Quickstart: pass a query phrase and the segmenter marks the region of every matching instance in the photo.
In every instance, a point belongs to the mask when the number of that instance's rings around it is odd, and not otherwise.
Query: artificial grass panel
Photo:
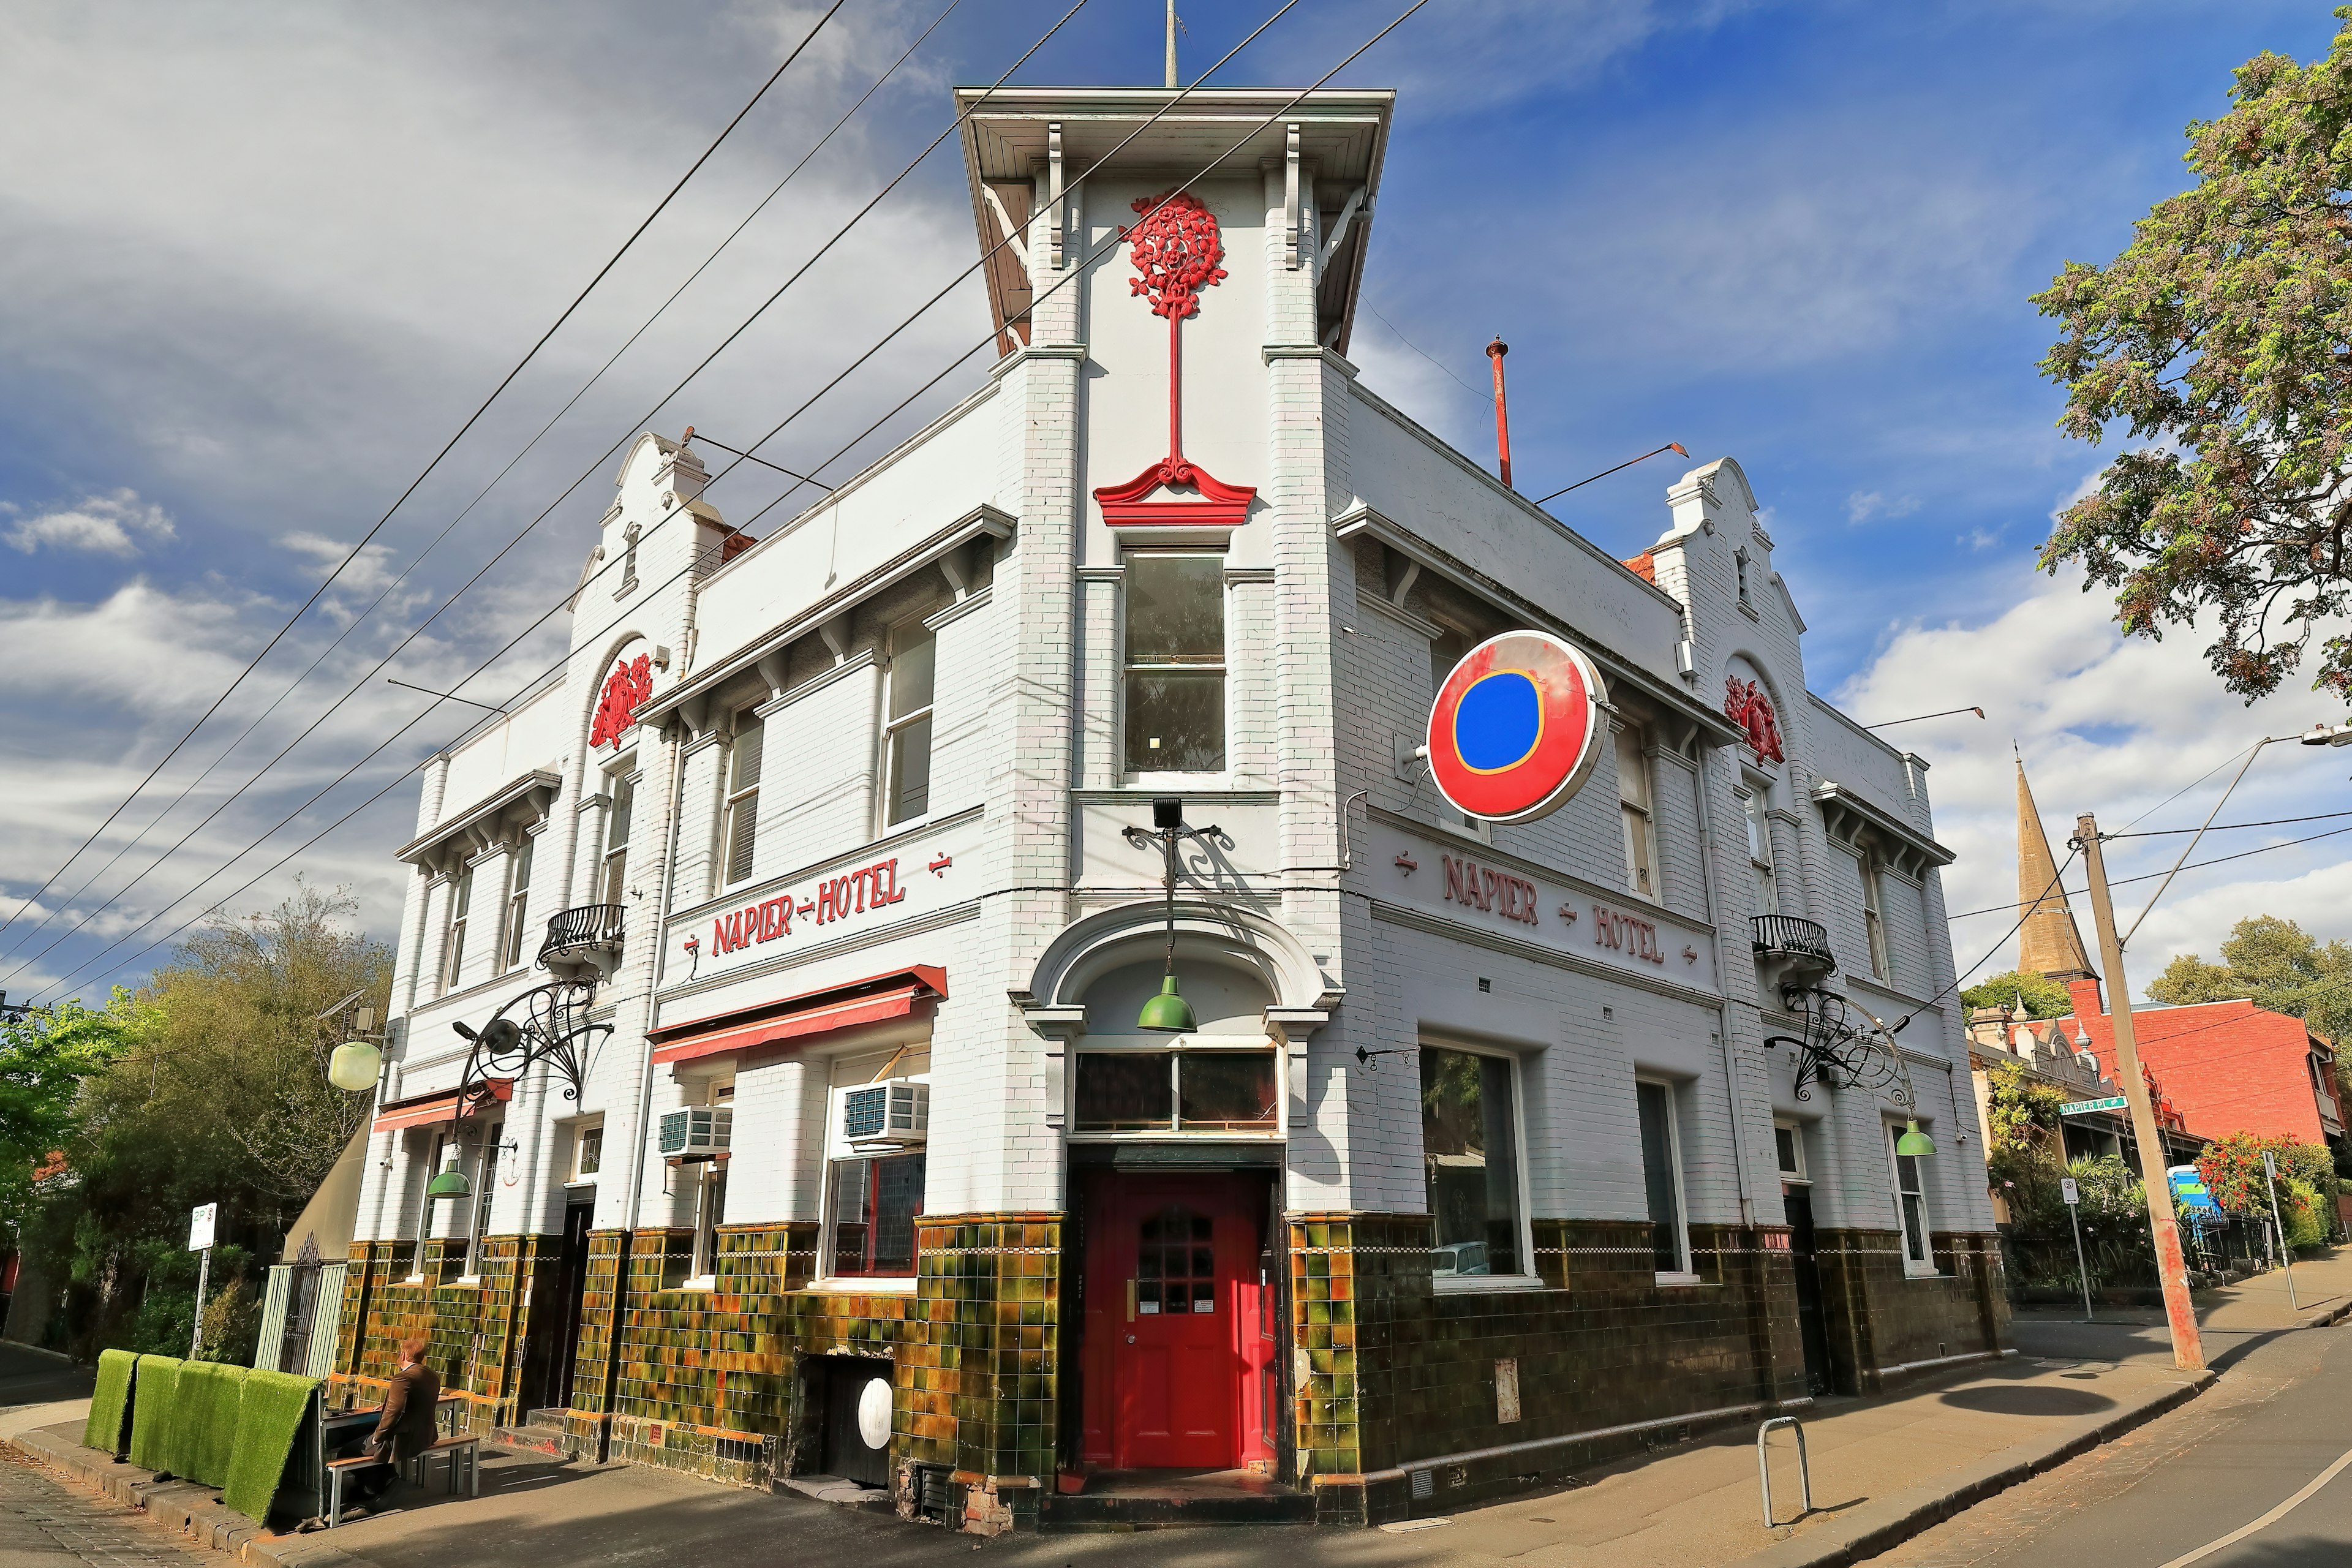
[[[135,1352],[121,1350],[106,1350],[100,1355],[82,1446],[119,1456],[122,1451],[122,1437],[137,1357]]]
[[[145,1354],[139,1358],[133,1393],[133,1415],[130,1458],[132,1464],[159,1472],[173,1470],[172,1428],[182,1360]]]
[[[227,1507],[263,1524],[319,1381],[315,1379],[257,1369],[247,1373],[243,1385],[233,1452],[228,1464],[223,1500]]]
[[[236,1439],[239,1406],[247,1369],[236,1365],[190,1362],[182,1366],[173,1417],[173,1469],[184,1479],[206,1487],[225,1486]]]

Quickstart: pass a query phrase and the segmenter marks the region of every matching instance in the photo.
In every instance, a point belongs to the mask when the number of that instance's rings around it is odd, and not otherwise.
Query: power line
[[[377,521],[172,748],[75,850],[0,925],[3,934],[120,816],[241,685],[374,538],[574,312],[770,89],[846,1],[835,0],[833,5],[598,271]]]
[[[2259,847],[2173,868],[2179,870],[2202,868],[2335,837],[2352,831],[2352,825],[2347,826]],[[1986,907],[1947,916],[1948,921],[1996,912],[2020,907],[2017,903]],[[2168,876],[2170,872],[2154,872],[2130,878],[2110,880],[2110,888],[2130,885]]]
[[[171,858],[171,856],[178,850],[179,847],[183,847],[195,833],[215,819],[230,804],[239,797],[263,776],[264,776],[274,765],[359,690],[365,687],[374,675],[380,672],[394,658],[452,606],[458,598],[462,597],[467,592],[470,591],[471,588],[478,584],[501,560],[574,491],[589,477],[600,468],[603,463],[614,453],[635,437],[637,432],[656,416],[664,406],[700,374],[722,353],[742,335],[741,334],[750,328],[750,326],[754,322],[771,307],[775,303],[775,301],[782,296],[782,294],[797,282],[807,271],[815,265],[832,247],[836,243],[847,234],[848,231],[872,211],[906,176],[913,171],[913,169],[917,166],[950,135],[955,132],[972,112],[976,112],[981,106],[983,105],[1003,82],[1054,36],[1067,20],[1087,3],[1087,0],[1078,0],[1058,18],[1051,28],[1046,33],[1039,37],[1003,74],[999,79],[982,94],[970,108],[960,113],[948,128],[944,130],[898,173],[878,194],[836,231],[814,255],[809,258],[764,301],[719,345],[719,347],[704,357],[704,359],[700,361],[688,375],[670,390],[668,394],[665,395],[664,397],[650,410],[649,409],[644,418],[633,423],[627,434],[616,440],[602,453],[545,508],[511,539],[501,550],[496,554],[464,584],[457,592],[447,596],[432,616],[415,628],[382,658],[355,684],[320,713],[304,731],[299,734],[210,814],[201,821],[161,856],[156,858],[137,877],[121,888],[101,903],[83,916],[77,923],[67,931],[61,934],[59,940],[62,941],[65,936],[70,936],[74,931],[80,929],[84,925],[94,916],[110,905],[111,903],[137,885],[147,874],[152,872]],[[36,953],[29,959],[20,961],[15,969],[8,972],[10,976],[28,963],[45,955],[58,945],[57,942],[52,942],[49,947],[43,949],[39,953]],[[566,602],[576,596],[576,590],[572,595],[566,595]],[[449,529],[445,529],[441,537],[446,538]],[[581,394],[575,394],[572,402],[576,402]],[[44,917],[43,925],[45,925],[50,917]],[[456,524],[456,520],[453,520],[450,528],[454,528]],[[538,437],[534,437],[532,445],[536,445]],[[509,462],[508,469],[511,469],[513,462]],[[686,285],[681,285],[679,290],[681,293]],[[674,301],[677,291],[670,297]],[[87,888],[90,884],[86,880],[84,887]],[[486,487],[483,494],[487,494],[488,487]],[[520,461],[520,453],[514,461]],[[119,860],[121,852],[119,852],[115,858]],[[496,485],[497,479],[493,479],[492,485]],[[609,368],[611,362],[608,360],[606,368]],[[1291,4],[1295,5],[1297,0],[1290,0]],[[0,925],[0,930],[5,930],[5,925]],[[565,405],[567,409],[572,405],[569,403]],[[114,862],[110,859],[108,864],[110,866]],[[776,189],[782,189],[782,182]],[[587,388],[584,386],[582,389],[583,394]],[[467,510],[471,510],[472,502]],[[664,310],[669,301],[665,301]],[[500,479],[506,470],[501,470]],[[545,430],[541,431],[541,436],[545,434]],[[562,411],[557,416],[558,418],[562,416]],[[550,427],[551,427],[553,421],[550,422]],[[737,232],[741,231],[740,225]],[[479,496],[475,499],[478,503]],[[239,737],[240,743],[244,736]],[[275,703],[271,705],[274,711]],[[692,281],[691,278],[688,279],[688,283]],[[618,353],[613,356],[617,359]],[[90,880],[95,881],[95,877],[93,877]],[[247,733],[250,733],[250,727],[248,728]],[[56,913],[57,911],[52,911],[52,916]],[[593,378],[592,378],[591,384],[593,384]],[[414,563],[410,570],[414,570]],[[312,668],[316,668],[316,661]],[[182,799],[185,795],[185,792],[183,794]],[[439,541],[436,539],[436,543],[437,544]],[[378,602],[381,603],[381,595]],[[1285,10],[1289,8],[1286,5]],[[626,345],[624,345],[624,350],[625,350]],[[814,155],[814,150],[812,151],[812,156]],[[321,660],[325,656],[321,655]],[[46,890],[46,883],[43,889]]]
[[[1297,95],[1288,102],[1261,121],[1231,148],[1227,149],[1225,153],[1213,159],[1192,178],[1196,179],[1204,175],[1209,172],[1213,170],[1234,151],[1243,145],[1245,145],[1250,137],[1255,134],[1258,130],[1262,130],[1265,125],[1270,124],[1280,118],[1282,114],[1286,112],[1299,102],[1303,100],[1314,91],[1318,89],[1340,70],[1345,68],[1349,65],[1354,62],[1408,18],[1427,4],[1427,0],[1415,0],[1414,4],[1411,5],[1386,26],[1381,29],[1364,44],[1333,68],[1308,88]],[[264,842],[289,821],[292,820],[294,816],[299,816],[301,811],[307,809],[309,805],[330,791],[338,784],[350,777],[357,769],[389,747],[393,739],[396,740],[399,734],[404,733],[425,716],[421,712],[416,720],[413,720],[392,738],[377,747],[375,751],[369,753],[367,757],[363,757],[359,763],[355,763],[336,780],[314,795],[301,806],[297,808],[296,812],[281,821],[263,835],[246,849],[239,851],[237,855],[231,858],[229,861],[225,863],[223,869],[226,869],[227,865],[233,865],[236,860],[242,858],[244,854],[250,852],[251,848],[257,847],[260,843]],[[971,348],[965,351],[952,361],[948,367],[921,386],[918,388],[914,394],[910,394],[908,399],[902,401],[891,413],[884,416],[885,422],[888,418],[894,416],[898,409],[902,409],[916,397],[919,396],[931,386],[936,384],[939,380],[943,379],[945,375],[951,373],[955,367],[988,343],[994,341],[996,335],[992,331],[988,337],[982,339]],[[1075,267],[1071,268],[1064,278],[1058,280],[1043,293],[1037,296],[1037,300],[1041,300],[1081,275],[1086,265],[1119,243],[1118,237],[1115,236],[1106,240]],[[480,673],[483,669],[487,669],[491,663],[495,663],[498,658],[503,657],[506,652],[509,651],[540,625],[543,624],[545,620],[549,618],[559,610],[577,597],[578,589],[574,589],[572,594],[567,594],[563,600],[560,601],[558,605],[548,612],[546,616],[542,616],[539,622],[534,622],[532,626],[527,628],[511,640],[488,661],[477,668],[476,674]],[[1272,16],[1268,19],[1266,23],[1262,25],[1246,37],[1224,57],[1218,61],[1216,65],[1212,67],[1210,73],[1203,73],[1203,78],[1196,80],[1194,87],[1200,86],[1200,79],[1205,79],[1206,75],[1213,74],[1214,70],[1228,61],[1244,47],[1261,34],[1276,20],[1297,4],[1298,0],[1286,0],[1286,3]],[[358,806],[353,807],[352,812],[346,813],[344,816],[337,819],[335,823],[330,825],[328,828],[323,830],[320,835],[315,837],[301,847],[308,847],[310,844],[315,844],[320,838],[324,837],[326,832],[330,832],[343,822],[349,820],[352,816],[356,815],[357,811],[363,808],[368,804],[380,797],[405,779],[406,775],[404,773],[400,779],[396,779],[386,784],[383,789],[378,791],[370,796]],[[1173,107],[1175,102],[1190,93],[1193,89],[1188,88],[1181,92],[1166,105],[1157,111],[1145,122],[1145,126],[1138,128],[1136,132],[1131,133],[1126,140],[1121,142],[1118,146],[1123,147],[1136,136],[1140,134],[1143,129],[1148,128],[1149,124],[1157,120]],[[856,443],[865,438],[866,435],[871,434],[872,430],[878,427],[883,421],[878,421],[873,426],[869,426],[866,431],[861,432],[859,436],[853,438],[851,442],[840,448],[836,452],[823,462],[816,465],[817,468],[821,469],[825,467],[854,447]],[[154,942],[149,944],[147,948],[141,950],[140,953],[133,955],[134,960],[138,957],[142,957],[146,952],[151,952],[156,947],[168,941],[194,923],[194,919],[200,919],[204,916],[200,915],[184,923],[171,933]],[[124,942],[136,935],[138,931],[143,930],[148,925],[152,923],[154,919],[159,918],[164,911],[158,911],[158,915],[150,917],[148,921],[143,921],[131,932],[126,933],[124,937],[117,939],[115,942],[109,944],[108,950],[102,950],[99,956],[102,957],[105,952],[110,951],[115,947],[119,947]],[[786,420],[781,423],[766,436],[762,437],[760,441],[754,443],[754,447],[763,444],[778,431],[782,429],[783,425],[790,422],[791,418],[795,417],[814,401],[814,397],[803,404],[801,409],[796,409],[793,416],[788,416]],[[982,103],[985,101],[988,95],[984,93],[980,100],[976,100],[970,110],[958,117],[957,124],[961,124],[964,119],[968,117],[970,113],[976,111]],[[236,891],[226,897],[235,898],[256,884],[261,878],[257,877]],[[939,298],[944,297],[945,290],[942,290],[940,295],[937,296],[924,306],[919,309],[915,314],[919,317],[923,310],[929,310],[930,303],[936,303]],[[281,859],[267,870],[259,875],[266,876],[285,864],[285,860]],[[882,342],[886,343],[900,331],[904,330],[906,323],[902,322],[899,328],[894,329],[892,333],[886,337]],[[779,496],[776,500],[770,503],[768,508],[763,508],[761,513],[755,514],[754,521],[757,516],[764,514],[765,510],[770,510],[776,504],[782,500],[784,496]],[[716,482],[716,479],[725,477],[726,472],[731,472],[734,467],[739,466],[740,459],[739,459],[739,464],[731,464],[719,476],[715,476],[712,482]],[[78,973],[61,984],[68,986],[77,983],[82,977]],[[821,396],[824,391],[829,390],[831,386],[838,384],[842,377],[836,375],[834,382],[828,384],[826,388],[821,389],[817,395]],[[1068,16],[1074,14],[1077,6],[1074,5],[1071,12],[1066,14],[1055,25],[1056,28],[1068,19]],[[869,351],[866,355],[862,355],[858,361],[854,363],[848,369],[854,370],[856,364],[864,363],[864,359],[870,358],[873,351]],[[226,898],[215,903],[205,913],[209,913],[219,908],[221,904],[227,901]],[[1162,199],[1160,206],[1164,207],[1169,200],[1173,200],[1174,190],[1171,190],[1170,197]],[[593,576],[601,577],[603,571],[611,569],[611,563],[607,563],[607,566],[599,570]],[[514,542],[519,542],[522,535],[518,533],[515,541],[510,542],[507,548],[511,549]],[[1045,39],[1040,38],[1038,46],[1033,46],[1030,53],[1034,54],[1035,48],[1042,46]],[[983,263],[995,253],[992,248],[989,254],[982,258]],[[670,519],[665,518],[656,524],[656,529]],[[564,660],[559,660],[558,664],[568,661],[569,654],[568,649]],[[1005,74],[1008,79],[1012,71],[1009,68]],[[675,574],[668,582],[673,582],[677,579]],[[1086,0],[1078,0],[1078,5],[1083,5]],[[677,575],[682,575],[684,571],[690,568],[690,563],[688,568],[683,569]],[[1017,68],[1021,61],[1016,61],[1013,68]],[[996,86],[1001,86],[1003,79],[1000,79]],[[992,93],[996,89],[992,86],[988,91]],[[535,527],[538,520],[535,519],[530,527]],[[931,146],[936,147],[939,141],[935,140]],[[576,480],[572,488],[575,488],[580,481]],[[461,681],[457,684],[462,687],[467,681]],[[542,511],[540,518],[543,518],[547,513]],[[943,132],[940,140],[943,140],[946,133]],[[843,377],[848,374],[848,370],[845,370]],[[769,302],[772,303],[774,296],[772,296]],[[910,315],[908,322],[916,318]],[[526,533],[530,531],[528,526],[523,531]],[[468,676],[466,680],[470,680],[474,677]],[[173,901],[176,902],[184,901],[184,894],[183,900]],[[557,503],[551,503],[549,510],[552,510],[552,505]],[[1099,160],[1095,167],[1100,167]],[[43,986],[44,990],[51,988],[48,986]],[[1113,148],[1112,153],[1116,152],[1118,148]],[[429,708],[425,711],[429,713],[431,710]],[[1025,59],[1029,57],[1025,55],[1022,58]],[[930,149],[926,148],[926,155]],[[898,182],[895,180],[891,184],[895,184]],[[871,203],[866,210],[871,210]],[[977,264],[975,264],[975,268],[966,271],[976,269]],[[735,335],[740,335],[740,328]],[[706,359],[704,364],[708,363],[709,360]],[[788,490],[784,494],[788,495],[792,492]],[[1081,176],[1080,184],[1085,177]],[[1181,184],[1176,188],[1181,189]],[[764,310],[766,308],[764,304],[761,309]],[[667,582],[661,586],[667,586]],[[534,677],[534,679],[541,679],[541,677]],[[570,489],[568,488],[566,492],[567,496]],[[1189,180],[1182,184],[1190,184]],[[718,351],[714,351],[713,358]],[[478,582],[478,574],[475,580]],[[898,177],[903,179],[903,174]],[[1155,213],[1160,208],[1154,208]],[[917,162],[920,161],[919,154]],[[207,882],[212,879],[206,878]],[[1050,37],[1050,31],[1046,37]],[[1111,154],[1105,154],[1106,158]],[[1000,240],[1000,247],[1003,242]],[[732,335],[729,341],[732,342]],[[603,460],[600,457],[599,463]],[[202,882],[197,887],[201,888]],[[85,970],[89,966],[85,965]],[[886,195],[888,187],[886,187]],[[184,837],[182,842],[185,842]],[[1093,173],[1090,168],[1089,174]],[[877,350],[880,345],[877,344]],[[89,918],[86,916],[85,921]],[[909,169],[914,165],[910,164]],[[53,943],[52,948],[57,944]],[[1147,218],[1150,215],[1146,215]],[[726,345],[722,344],[722,349]],[[93,915],[97,911],[92,911]],[[954,129],[951,125],[950,130]],[[486,566],[485,571],[488,570]],[[856,220],[853,219],[853,223]]]
[[[2352,816],[2352,811],[2339,811],[2308,816],[2238,824],[2210,826],[2204,828],[2186,828],[2109,834],[2103,836],[2110,841],[2124,839],[2235,830],[2298,824]]]
[[[1944,996],[1958,990],[1968,978],[1993,958],[2030,917],[2032,909],[2058,887],[2065,870],[2071,866],[2077,851],[2071,850],[2067,860],[2057,868],[2048,885],[2027,907],[2028,914],[2022,916],[1989,948],[1984,954],[1966,970],[1958,972],[1952,981],[1906,1014],[1904,1017],[1886,1031],[1890,1036],[1897,1034],[1922,1012],[1937,1005]]]
[[[1472,387],[1441,362],[1421,349],[1407,337],[1367,299],[1362,303],[1394,336],[1409,349],[1445,374],[1483,405],[1488,400],[1490,395]]]

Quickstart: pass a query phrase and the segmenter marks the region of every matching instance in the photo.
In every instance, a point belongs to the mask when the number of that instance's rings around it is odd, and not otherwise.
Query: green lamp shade
[[[1178,992],[1178,978],[1171,973],[1164,976],[1160,993],[1149,999],[1142,1008],[1139,1020],[1139,1026],[1147,1030],[1175,1033],[1192,1030],[1197,1026],[1193,1011]]]
[[[463,1199],[472,1195],[473,1188],[471,1182],[461,1171],[452,1169],[442,1172],[430,1179],[426,1190],[427,1201],[441,1199]]]
[[[1898,1155],[1908,1157],[1933,1156],[1937,1152],[1937,1146],[1931,1138],[1921,1130],[1914,1118],[1907,1122],[1906,1130],[1896,1141],[1895,1151]]]
[[[382,1054],[378,1047],[367,1041],[352,1040],[337,1047],[331,1055],[328,1073],[329,1079],[335,1088],[352,1091],[366,1090],[374,1087],[381,1068]]]

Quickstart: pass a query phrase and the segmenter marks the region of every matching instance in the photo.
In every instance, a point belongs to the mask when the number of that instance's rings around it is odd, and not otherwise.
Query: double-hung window
[[[758,807],[763,752],[764,720],[748,710],[738,717],[734,735],[729,750],[721,839],[722,887],[749,879],[753,875],[758,826]]]
[[[429,1183],[434,1176],[454,1167],[459,1152],[458,1147],[446,1131],[431,1134],[429,1157],[425,1163],[419,1185],[418,1212],[410,1273],[410,1279],[421,1278],[425,1268],[427,1244],[432,1229],[434,1200],[429,1192]]]
[[[444,994],[457,990],[460,984],[475,868],[469,864],[462,870],[456,883],[441,988]]]
[[[503,1129],[501,1123],[492,1122],[485,1132],[478,1163],[471,1224],[468,1228],[468,1243],[464,1272],[467,1278],[478,1278],[483,1270],[484,1248],[491,1216],[492,1195],[496,1187]]]
[[[580,1125],[573,1133],[570,1181],[574,1184],[593,1181],[600,1173],[604,1128],[601,1121]]]
[[[1219,773],[1225,769],[1225,694],[1224,556],[1216,553],[1138,552],[1125,558],[1125,769],[1129,773]]]
[[[1626,724],[1614,731],[1628,889],[1645,899],[1659,898],[1654,825],[1649,761],[1645,753],[1645,734],[1640,728]]]
[[[1756,896],[1755,912],[1762,916],[1779,913],[1776,871],[1767,798],[1761,788],[1740,792],[1738,797],[1745,822]]]
[[[1882,981],[1892,980],[1885,921],[1881,868],[1874,853],[1865,849],[1860,860],[1860,872],[1868,955],[1872,976]]]
[[[1934,1272],[1922,1173],[1918,1158],[1899,1152],[1898,1141],[1906,1128],[1891,1122],[1887,1127],[1896,1202],[1906,1272],[1926,1273]]]
[[[936,643],[932,631],[919,619],[904,623],[892,632],[882,752],[884,773],[884,828],[918,818],[928,813],[933,721]]]
[[[829,1099],[825,1225],[822,1244],[825,1272],[835,1278],[911,1279],[916,1272],[916,1220],[922,1211],[928,1163],[923,1150],[884,1138],[859,1145],[852,1142],[853,1133],[868,1130],[848,1126],[846,1095],[862,1084],[835,1089]]]
[[[1419,1052],[1426,1197],[1436,1232],[1432,1273],[1441,1277],[1496,1275],[1514,1276],[1527,1274],[1512,1058],[1423,1044]]]
[[[632,826],[634,798],[634,781],[625,773],[611,780],[604,850],[599,880],[601,903],[617,905],[625,902],[627,856]]]
[[[1644,1193],[1656,1272],[1663,1279],[1687,1280],[1691,1268],[1675,1092],[1671,1084],[1643,1079],[1635,1085]]]
[[[511,971],[522,962],[530,882],[535,839],[526,835],[512,854],[501,965],[501,971]]]

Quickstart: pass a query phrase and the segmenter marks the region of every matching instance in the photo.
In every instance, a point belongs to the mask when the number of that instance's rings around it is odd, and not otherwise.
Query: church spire
[[[2019,970],[2062,981],[2095,975],[2058,876],[2058,867],[2019,757],[2017,762],[2016,797],[2018,841],[2019,905],[2027,911],[2020,933]]]

